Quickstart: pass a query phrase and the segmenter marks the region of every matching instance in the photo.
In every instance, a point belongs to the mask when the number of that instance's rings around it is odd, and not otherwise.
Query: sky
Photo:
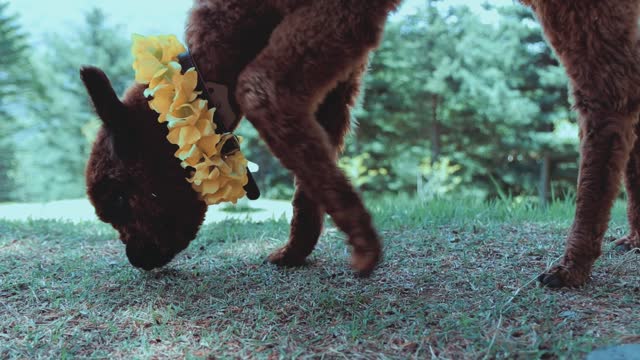
[[[112,24],[121,26],[124,33],[138,33],[146,35],[157,34],[175,34],[181,37],[184,31],[187,13],[194,0],[44,0],[9,0],[9,12],[18,14],[20,22],[31,36],[32,41],[36,44],[42,40],[44,33],[72,31],[82,22],[83,14],[93,7],[98,7],[104,10]],[[495,20],[495,14],[482,10],[482,4],[486,0],[446,0],[442,2],[442,7],[467,5],[481,17],[483,21],[489,23]],[[428,0],[404,0],[403,4],[393,19],[400,19],[403,15],[415,12],[418,6]],[[497,6],[513,4],[517,0],[490,0],[490,3]]]

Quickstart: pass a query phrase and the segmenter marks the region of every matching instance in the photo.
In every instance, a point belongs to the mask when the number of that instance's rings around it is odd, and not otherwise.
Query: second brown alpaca
[[[550,287],[573,286],[582,285],[588,280],[593,264],[601,253],[601,243],[607,228],[613,201],[618,193],[621,177],[625,172],[629,199],[628,213],[632,234],[618,242],[625,248],[634,248],[640,245],[638,240],[640,199],[640,145],[636,142],[640,109],[640,59],[637,22],[640,11],[640,0],[524,0],[537,14],[549,42],[553,47],[569,75],[579,116],[581,155],[575,218],[566,242],[565,254],[561,262],[547,273],[540,276],[540,282]]]

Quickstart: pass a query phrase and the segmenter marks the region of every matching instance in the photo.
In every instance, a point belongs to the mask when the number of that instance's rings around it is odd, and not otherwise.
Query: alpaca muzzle
[[[133,266],[147,271],[164,266],[172,260],[174,256],[174,254],[161,251],[161,249],[153,247],[139,247],[129,243],[126,247],[126,254],[129,261]]]

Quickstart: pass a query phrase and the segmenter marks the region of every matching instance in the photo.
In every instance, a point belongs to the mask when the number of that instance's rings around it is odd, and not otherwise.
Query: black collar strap
[[[222,134],[231,132],[227,128],[225,124],[235,124],[237,116],[234,112],[229,102],[227,88],[225,85],[214,83],[205,83],[205,82],[193,58],[188,50],[178,56],[179,62],[182,68],[183,73],[191,68],[195,68],[198,78],[196,90],[201,92],[200,97],[208,102],[209,109],[216,107],[213,117],[213,120],[216,125],[216,133]],[[260,196],[260,191],[249,169],[247,169],[248,182],[244,187],[247,197],[251,200],[257,200]],[[226,142],[222,150],[223,153],[231,153],[239,149],[240,145],[234,136]]]

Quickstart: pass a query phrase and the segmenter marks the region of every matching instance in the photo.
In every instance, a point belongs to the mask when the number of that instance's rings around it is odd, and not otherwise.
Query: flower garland
[[[143,94],[150,99],[149,106],[159,114],[158,122],[167,124],[169,131],[167,138],[169,142],[178,146],[175,156],[180,159],[182,168],[190,167],[194,169],[188,181],[208,205],[229,202],[235,203],[246,194],[243,187],[248,183],[247,168],[247,161],[240,151],[229,154],[222,154],[223,145],[229,140],[234,138],[234,134],[217,134],[213,116],[215,108],[209,109],[207,101],[199,98],[200,92],[196,90],[198,75],[194,67],[183,73],[177,57],[187,49],[172,35],[150,36],[133,35],[132,53],[135,59],[133,64],[136,82],[149,85]]]

